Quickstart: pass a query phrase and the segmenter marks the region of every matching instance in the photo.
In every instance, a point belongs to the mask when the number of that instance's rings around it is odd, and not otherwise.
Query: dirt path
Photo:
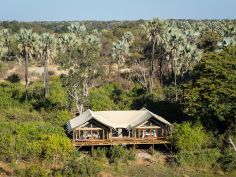
[[[0,161],[0,177],[12,176],[13,172],[13,171],[9,166],[9,165],[5,163]]]

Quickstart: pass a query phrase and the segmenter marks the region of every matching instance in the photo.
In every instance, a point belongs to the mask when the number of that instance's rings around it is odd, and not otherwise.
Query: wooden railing
[[[127,145],[144,144],[161,144],[170,143],[169,138],[170,137],[161,137],[155,138],[149,137],[151,138],[115,138],[100,140],[96,139],[96,140],[91,139],[83,140],[72,140],[73,145],[76,146],[92,146],[109,145],[115,145],[122,144]]]

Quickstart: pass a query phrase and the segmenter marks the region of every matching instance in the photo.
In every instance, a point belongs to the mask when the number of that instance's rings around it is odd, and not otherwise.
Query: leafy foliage
[[[178,154],[179,163],[184,166],[188,166],[200,168],[202,167],[205,168],[209,168],[216,164],[221,155],[218,149],[203,149],[196,153],[195,153],[187,151],[182,151],[179,153]]]
[[[192,116],[196,118],[201,120],[208,128],[224,131],[227,129],[235,130],[236,100],[236,86],[235,82],[236,78],[236,47],[231,47],[219,53],[217,52],[206,54],[201,61],[201,62],[195,70],[194,80],[193,81],[186,91],[185,98],[185,111]]]
[[[181,151],[185,151],[196,152],[200,150],[207,142],[208,141],[207,136],[207,135],[204,131],[202,126],[197,124],[195,125],[191,125],[191,123],[187,122],[180,124],[176,124],[173,133],[173,140],[175,144]]]

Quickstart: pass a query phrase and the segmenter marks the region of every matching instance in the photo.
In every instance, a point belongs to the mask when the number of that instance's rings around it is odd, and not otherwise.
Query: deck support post
[[[152,154],[153,156],[155,151],[154,150],[154,142],[152,145]]]
[[[92,145],[91,150],[91,154],[93,158],[94,155],[94,145]]]

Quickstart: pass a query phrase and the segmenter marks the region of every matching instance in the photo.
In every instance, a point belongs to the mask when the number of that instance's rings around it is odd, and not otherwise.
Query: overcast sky
[[[0,0],[0,21],[7,20],[30,21],[50,21],[73,20],[126,20],[149,19],[156,17],[164,19],[174,18],[175,19],[236,19],[236,0]]]

